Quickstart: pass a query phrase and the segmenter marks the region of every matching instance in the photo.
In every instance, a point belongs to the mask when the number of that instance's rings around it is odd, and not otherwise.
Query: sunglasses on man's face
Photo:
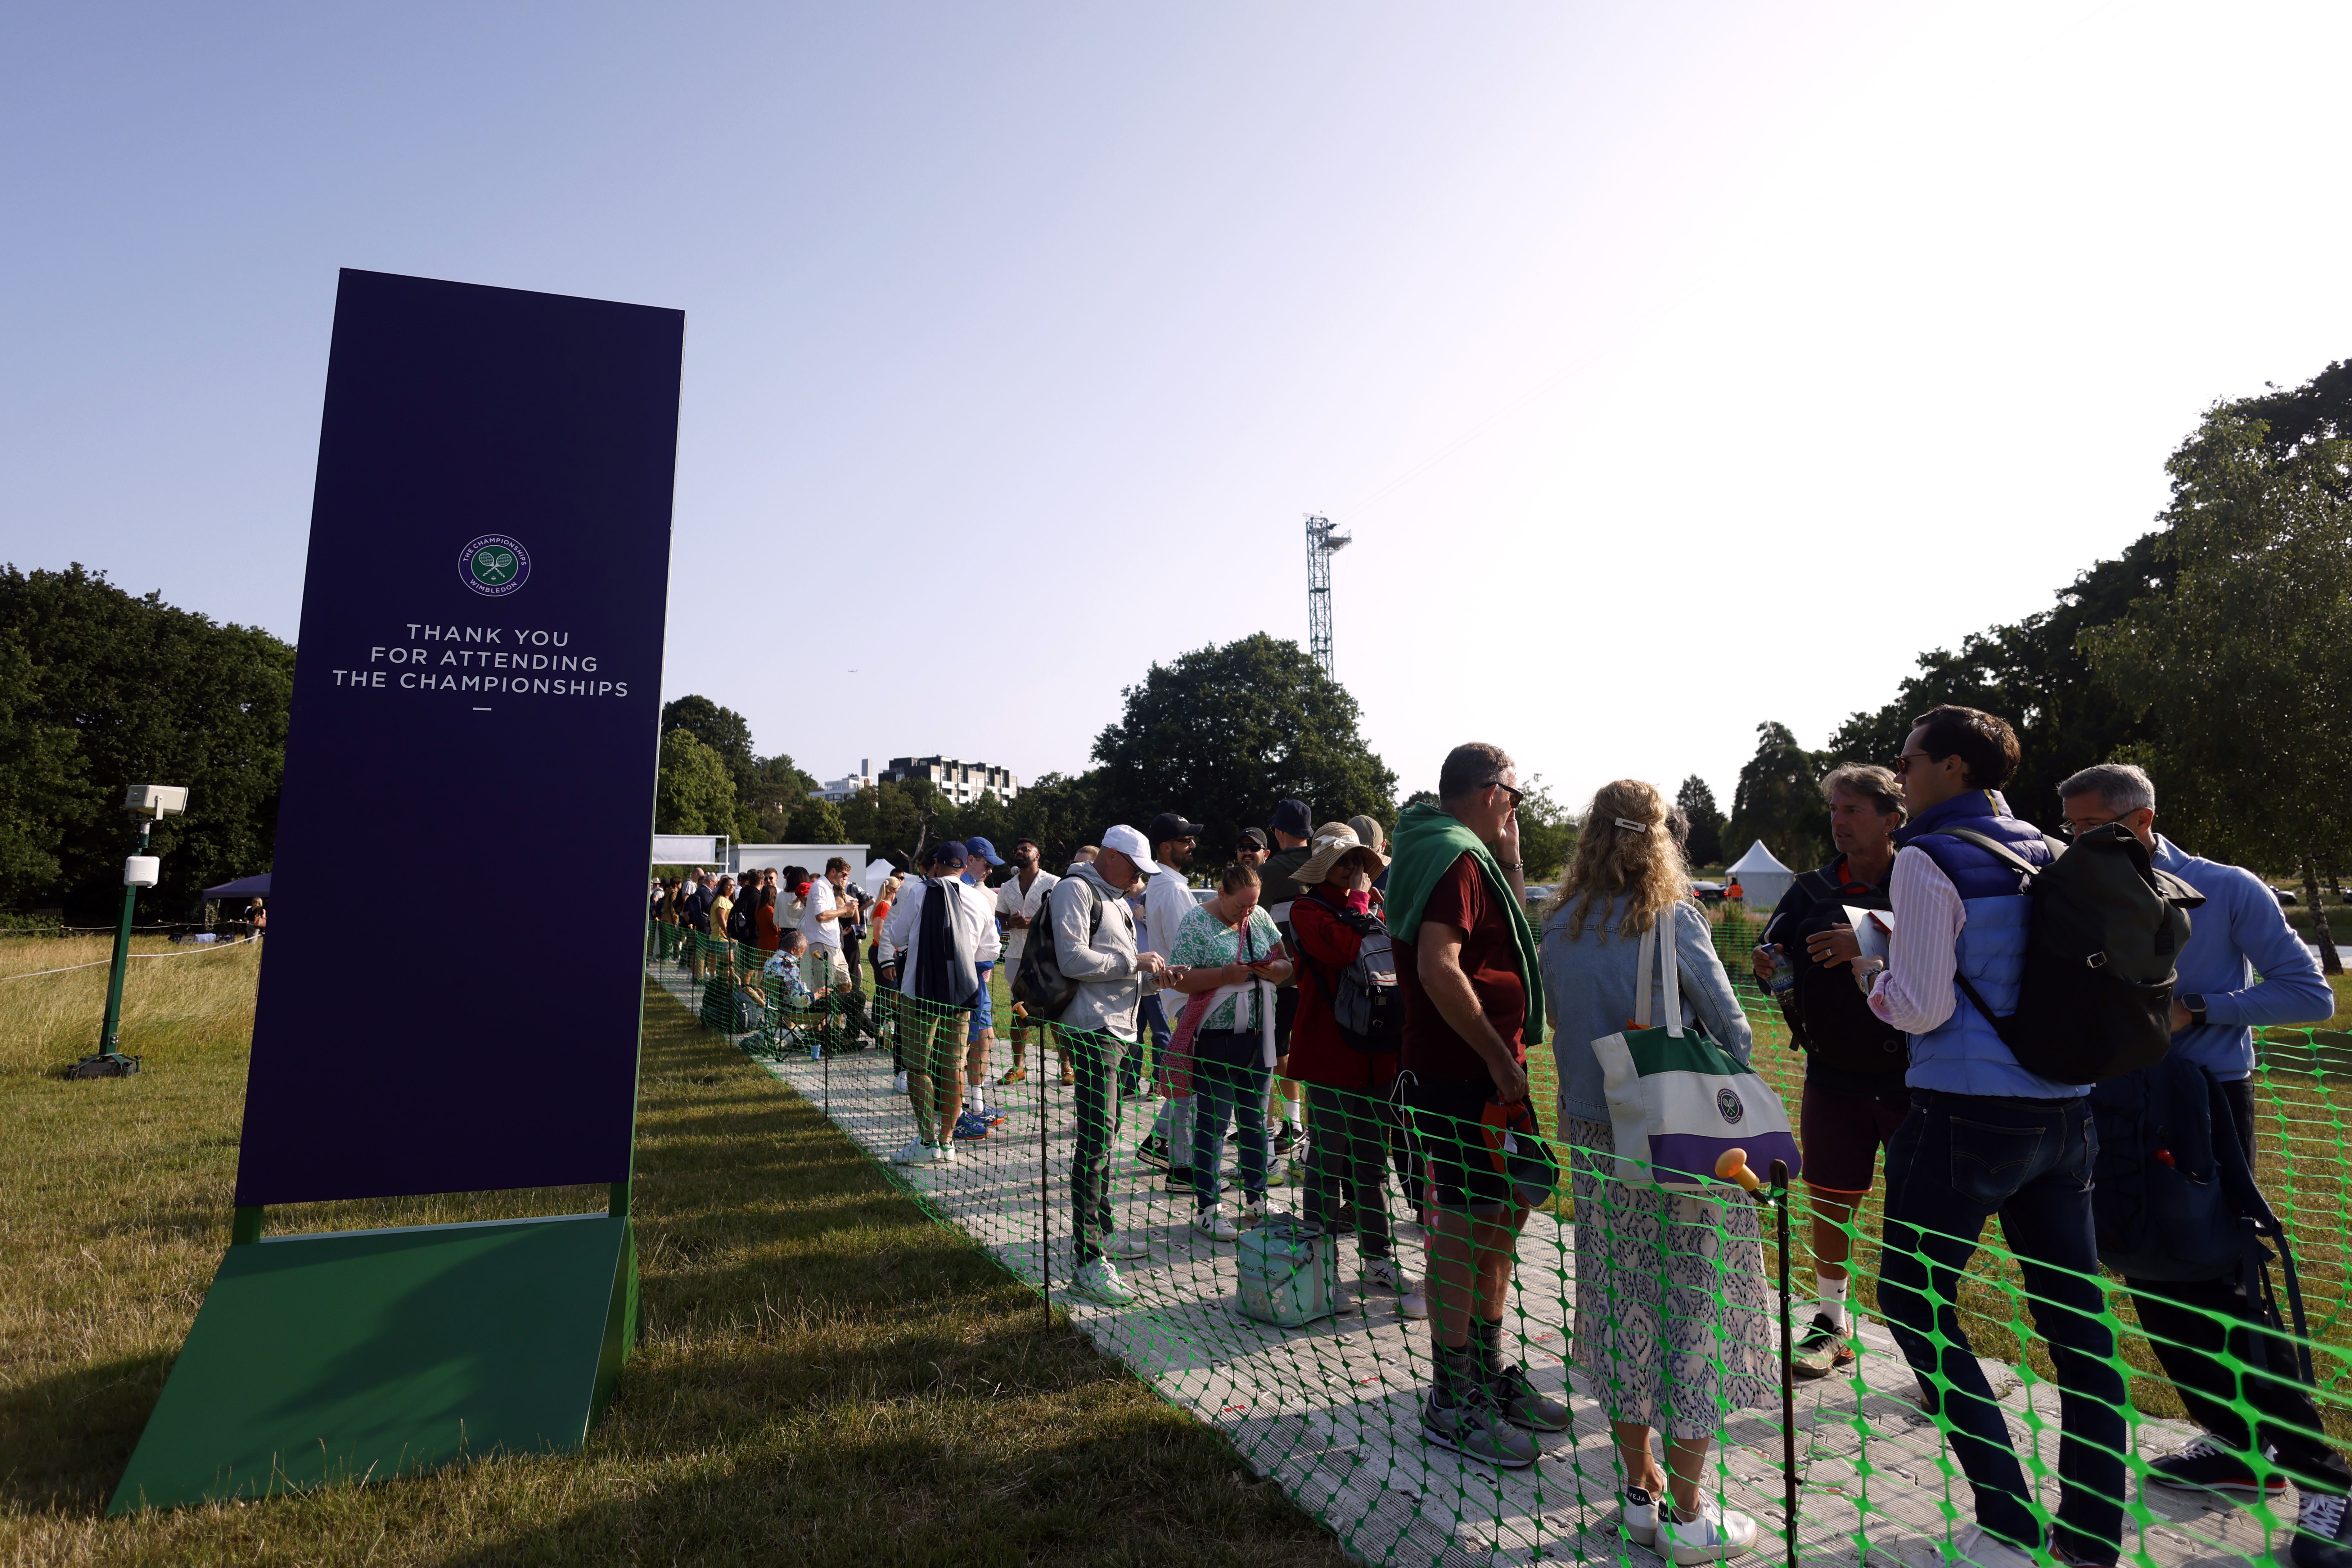
[[[1508,794],[1515,808],[1520,804],[1524,797],[1524,791],[1496,779],[1488,781],[1488,787],[1499,788]]]

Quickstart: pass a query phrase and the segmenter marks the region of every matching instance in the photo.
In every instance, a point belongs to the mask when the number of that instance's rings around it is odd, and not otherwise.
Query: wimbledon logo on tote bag
[[[1604,1096],[1611,1111],[1619,1181],[1683,1192],[1738,1190],[1711,1175],[1721,1154],[1734,1147],[1746,1149],[1750,1167],[1763,1172],[1775,1158],[1785,1162],[1792,1177],[1801,1164],[1783,1105],[1771,1089],[1697,1025],[1681,1024],[1680,977],[1674,938],[1660,932],[1678,917],[1670,908],[1641,937],[1636,966],[1636,1007],[1632,1027],[1592,1042],[1604,1073]],[[1654,963],[1662,954],[1666,1023],[1652,1026]]]

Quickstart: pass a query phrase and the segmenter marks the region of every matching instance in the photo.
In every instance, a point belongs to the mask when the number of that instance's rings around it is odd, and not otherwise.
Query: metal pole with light
[[[160,872],[160,859],[147,853],[152,828],[165,815],[184,813],[187,791],[184,786],[141,784],[130,786],[123,806],[128,810],[142,814],[136,849],[124,862],[121,913],[112,952],[100,1053],[81,1060],[68,1075],[75,1078],[123,1077],[139,1071],[139,1058],[122,1056],[118,1049],[122,994],[138,890],[157,885]]]

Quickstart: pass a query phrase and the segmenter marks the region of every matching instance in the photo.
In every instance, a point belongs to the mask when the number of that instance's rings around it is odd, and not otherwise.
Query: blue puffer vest
[[[1997,1014],[2006,1016],[2017,1004],[2029,930],[2030,899],[2021,891],[2020,874],[1978,845],[1943,835],[1943,829],[1962,828],[2001,842],[2031,864],[2046,865],[2054,858],[2040,829],[2000,813],[1990,792],[1973,791],[1933,806],[1895,832],[1896,843],[1927,853],[1959,891],[1965,916],[1957,948],[1957,966]],[[1977,1096],[2055,1100],[2085,1095],[2090,1086],[2063,1084],[2023,1069],[1992,1026],[1954,983],[1954,1012],[1943,1025],[1925,1035],[1910,1037],[1909,1086]]]

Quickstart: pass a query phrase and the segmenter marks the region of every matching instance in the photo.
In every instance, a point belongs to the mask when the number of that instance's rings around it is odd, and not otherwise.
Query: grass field
[[[635,1199],[647,1332],[608,1414],[578,1456],[492,1461],[387,1484],[106,1521],[99,1516],[226,1243],[257,955],[244,949],[132,966],[125,1043],[147,1058],[138,1079],[68,1084],[56,1072],[92,1047],[105,970],[0,983],[0,1563],[1340,1563],[1336,1547],[1275,1488],[1251,1479],[1223,1444],[1059,1324],[1046,1327],[1035,1296],[921,1213],[820,1116],[656,991],[648,996]],[[602,1189],[327,1205],[272,1213],[273,1227],[308,1229],[602,1207]],[[103,942],[0,942],[0,977],[104,954]]]

